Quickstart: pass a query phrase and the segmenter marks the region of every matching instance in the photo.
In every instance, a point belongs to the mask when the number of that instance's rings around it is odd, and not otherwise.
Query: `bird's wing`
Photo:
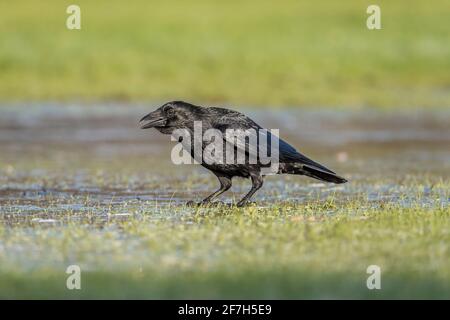
[[[240,113],[236,112],[230,112],[225,115],[219,117],[212,122],[213,128],[219,130],[222,134],[223,138],[226,143],[231,145],[237,148],[238,152],[242,152],[248,155],[257,157],[258,153],[258,143],[248,143],[251,141],[258,141],[258,132],[261,127],[252,120],[244,115]],[[232,131],[234,130],[240,130],[245,133],[248,139],[236,139]]]
[[[222,132],[225,142],[234,146],[241,152],[245,152],[246,155],[250,155],[256,157],[258,156],[260,139],[266,139],[267,143],[267,149],[270,150],[272,141],[274,143],[278,142],[279,162],[282,163],[299,163],[334,174],[335,173],[322,165],[312,160],[300,153],[291,145],[267,130],[263,130],[263,128],[246,116],[237,112],[233,112],[219,117],[212,122],[212,126]],[[247,132],[248,139],[235,139],[234,137],[227,134],[227,129],[243,130]],[[248,142],[250,141],[259,141],[256,145]],[[267,154],[267,150],[263,151]]]
[[[279,139],[279,143],[280,163],[301,163],[309,166],[315,169],[319,169],[332,174],[336,174],[335,173],[322,165],[312,160],[300,153],[293,147],[282,139]]]

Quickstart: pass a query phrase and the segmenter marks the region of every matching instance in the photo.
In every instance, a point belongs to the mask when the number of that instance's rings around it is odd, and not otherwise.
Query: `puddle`
[[[84,216],[96,216],[102,219],[125,219],[155,207],[169,208],[183,205],[190,200],[200,200],[218,187],[215,177],[199,166],[176,166],[170,162],[170,152],[173,144],[168,137],[151,130],[139,130],[138,123],[140,117],[155,107],[139,104],[133,105],[109,104],[92,106],[84,105],[32,105],[0,106],[0,220],[4,221],[27,219],[33,223],[52,224],[61,221],[66,213],[74,220]],[[395,203],[406,207],[418,203],[424,206],[447,206],[449,202],[448,178],[450,173],[450,111],[394,113],[370,111],[293,110],[259,111],[242,109],[264,127],[280,129],[280,135],[308,156],[333,169],[350,180],[348,184],[336,186],[297,176],[272,176],[267,178],[264,186],[254,198],[260,207],[267,207],[279,202],[302,203],[313,200],[324,201],[332,197],[340,204],[356,199],[364,199],[375,206],[381,203]],[[237,181],[231,191],[226,193],[222,199],[228,202],[238,200],[250,187],[249,181]],[[110,215],[112,207],[120,210]]]

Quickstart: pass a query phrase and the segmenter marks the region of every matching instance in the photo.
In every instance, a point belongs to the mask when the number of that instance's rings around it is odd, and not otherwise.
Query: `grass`
[[[387,202],[375,203],[361,198],[342,202],[330,196],[328,200],[308,201],[302,204],[285,202],[275,203],[265,208],[252,207],[244,208],[213,207],[189,208],[183,205],[159,206],[153,202],[130,201],[110,206],[93,206],[86,201],[87,211],[51,210],[57,203],[47,202],[48,212],[39,214],[40,218],[53,218],[55,223],[40,223],[36,217],[15,212],[4,213],[3,224],[0,228],[0,268],[0,298],[290,298],[450,298],[450,209],[446,205],[423,206],[418,198],[407,206]],[[72,264],[80,265],[82,272],[82,290],[66,290],[66,267]],[[368,290],[366,286],[366,268],[373,264],[380,266],[382,271],[382,290]],[[102,215],[100,207],[107,207]],[[129,216],[120,216],[125,211]]]
[[[141,111],[129,105],[116,115],[105,106],[96,110],[60,106],[65,110],[57,113],[55,107],[39,110],[30,108],[14,117],[8,109],[2,109],[3,119],[0,160],[0,298],[254,298],[405,298],[450,299],[450,196],[448,136],[445,113],[418,115],[406,121],[388,121],[389,117],[405,120],[401,113],[380,117],[375,111],[368,119],[365,112],[336,112],[316,118],[305,113],[310,123],[299,122],[296,134],[289,130],[282,131],[293,145],[301,147],[307,155],[349,179],[349,183],[342,185],[323,184],[309,178],[289,175],[266,177],[264,186],[255,196],[258,205],[245,208],[227,207],[186,207],[187,200],[200,200],[217,187],[217,179],[197,166],[175,166],[169,159],[172,143],[136,128],[136,119]],[[68,265],[78,265],[81,269],[81,290],[67,290],[66,284]],[[367,268],[370,264],[381,267],[381,290],[367,290]],[[236,202],[249,188],[250,182],[237,180],[222,199]],[[286,112],[281,119],[300,119],[296,113]],[[347,123],[332,120],[343,116],[351,120]],[[341,161],[339,155],[342,151],[348,156]]]
[[[193,1],[134,1],[128,5],[118,1],[77,1],[82,11],[82,30],[70,31],[65,28],[66,8],[72,1],[44,0],[39,2],[25,1],[1,2],[0,8],[0,101],[53,100],[114,100],[153,101],[181,99],[203,102],[266,106],[369,106],[389,108],[406,107],[448,107],[450,103],[450,34],[447,27],[450,16],[450,8],[446,0],[437,0],[430,4],[423,1],[378,1],[382,11],[382,30],[370,31],[365,27],[366,9],[371,1],[285,1],[282,5],[269,1],[229,1],[218,3],[203,0]]]

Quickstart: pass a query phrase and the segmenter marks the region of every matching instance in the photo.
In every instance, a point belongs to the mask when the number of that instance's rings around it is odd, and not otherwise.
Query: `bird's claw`
[[[221,206],[225,205],[225,203],[221,201],[217,201],[213,202],[206,201],[196,202],[192,201],[188,201],[186,204],[187,206],[196,207],[204,206],[205,207],[214,207]]]
[[[244,201],[243,202],[241,201],[239,202],[238,202],[236,206],[239,207],[244,207],[255,206],[256,204],[256,202]]]
[[[193,207],[193,206],[197,206],[199,204],[195,202],[191,200],[192,201],[188,201],[186,204],[186,206]]]
[[[188,201],[185,206],[194,207],[215,207],[226,206],[230,207],[234,206],[232,204],[228,204],[221,201],[216,201],[212,202],[204,201],[198,202],[192,201]],[[236,204],[236,207],[247,207],[256,206],[256,202],[246,201],[241,201]]]

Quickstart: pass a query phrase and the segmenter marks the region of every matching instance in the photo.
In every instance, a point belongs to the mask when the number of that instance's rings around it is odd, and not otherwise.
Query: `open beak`
[[[157,110],[157,111],[152,112],[143,117],[140,121],[141,125],[141,129],[146,129],[156,127],[162,127],[166,124],[167,120],[167,119],[162,116],[161,112]]]

